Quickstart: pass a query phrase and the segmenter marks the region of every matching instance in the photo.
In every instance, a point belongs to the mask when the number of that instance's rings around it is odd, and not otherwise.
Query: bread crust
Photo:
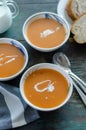
[[[71,8],[72,0],[68,0],[68,2],[66,6],[67,13],[72,20],[75,20],[75,18],[72,12]]]

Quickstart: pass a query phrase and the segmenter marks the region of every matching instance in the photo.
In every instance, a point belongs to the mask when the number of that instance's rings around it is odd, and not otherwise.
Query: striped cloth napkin
[[[39,116],[37,112],[37,111],[32,108],[28,106],[27,105],[23,100],[20,93],[19,88],[18,88],[14,86],[8,86],[10,85],[0,83],[0,130],[3,130],[17,127],[22,126],[35,120],[39,118]]]

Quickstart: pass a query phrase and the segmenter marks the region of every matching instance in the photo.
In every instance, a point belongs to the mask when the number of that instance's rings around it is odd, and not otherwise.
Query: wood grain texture
[[[22,34],[22,29],[24,22],[28,17],[37,12],[46,11],[48,11],[56,13],[57,8],[57,4],[59,0],[24,0],[15,0],[18,4],[20,12],[18,16],[13,20],[13,23],[10,29],[6,32],[4,34],[0,34],[0,38],[3,37],[8,37],[13,38],[20,41],[26,48],[28,52],[29,57],[29,61],[27,66],[25,70],[31,66],[38,63],[47,62],[52,63],[52,57],[55,52],[61,52],[65,53],[68,57],[71,63],[71,68],[74,73],[86,82],[86,44],[82,45],[80,45],[74,42],[72,44],[68,39],[68,42],[62,47],[54,52],[46,53],[39,52],[30,47],[25,41]],[[31,123],[27,125],[22,127],[16,128],[13,130],[86,130],[86,108],[82,102],[80,98],[75,89],[74,90],[72,96],[67,104],[62,107],[61,109],[51,112],[39,112],[40,116],[40,119]],[[21,75],[14,79],[6,83],[15,85],[19,86],[19,82],[22,74]]]
[[[52,3],[50,4],[54,3],[58,3],[59,0],[14,0],[19,4],[47,4]]]

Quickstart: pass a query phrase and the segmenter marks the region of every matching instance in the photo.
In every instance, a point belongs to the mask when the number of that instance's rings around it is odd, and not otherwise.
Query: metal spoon
[[[70,68],[71,66],[70,62],[66,55],[62,53],[55,53],[53,57],[53,63],[57,64],[58,65],[64,69],[70,76],[73,80],[73,84],[74,86],[78,92],[81,98],[85,105],[86,105],[86,94],[85,96],[86,92],[86,83],[83,81],[77,76],[72,72]]]

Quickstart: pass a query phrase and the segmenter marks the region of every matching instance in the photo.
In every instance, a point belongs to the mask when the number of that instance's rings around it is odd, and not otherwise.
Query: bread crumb
[[[70,37],[69,40],[70,43],[73,43],[74,41],[73,37]]]

